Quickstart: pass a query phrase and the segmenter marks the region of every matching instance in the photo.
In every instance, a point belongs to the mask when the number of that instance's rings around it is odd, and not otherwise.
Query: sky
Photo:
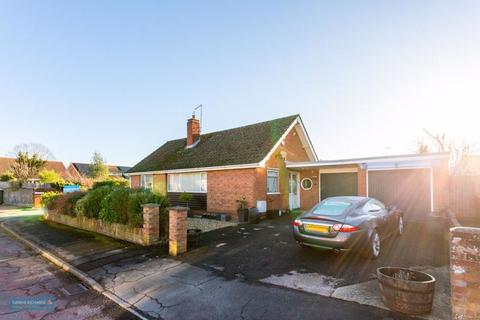
[[[424,136],[423,129],[446,133],[449,139],[468,142],[476,146],[480,141],[480,1],[171,1],[44,1],[0,0],[0,155],[8,153],[16,144],[34,142],[45,144],[62,162],[89,162],[94,151],[100,152],[110,164],[133,165],[166,141],[186,136],[186,121],[197,105],[203,104],[202,132],[211,132],[300,113],[319,158],[330,159],[412,153],[416,151],[416,142]]]

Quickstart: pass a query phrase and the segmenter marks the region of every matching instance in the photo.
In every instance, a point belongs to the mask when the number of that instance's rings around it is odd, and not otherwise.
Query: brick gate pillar
[[[467,320],[472,319],[480,319],[480,228],[462,227],[455,227],[450,229],[450,270],[451,292],[452,319],[463,319]]]
[[[187,251],[187,212],[188,208],[184,207],[173,207],[169,209],[169,255],[176,256],[183,253]]]
[[[160,210],[159,212],[160,205],[151,203],[142,205],[143,209],[143,218],[144,222],[143,229],[143,240],[145,245],[151,245],[159,242],[160,238]]]

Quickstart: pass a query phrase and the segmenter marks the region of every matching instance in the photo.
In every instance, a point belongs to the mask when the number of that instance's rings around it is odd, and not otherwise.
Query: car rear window
[[[352,204],[350,202],[342,201],[335,201],[331,200],[333,201],[328,201],[322,202],[315,207],[313,208],[312,212],[313,214],[324,215],[337,215],[341,214],[347,210]]]

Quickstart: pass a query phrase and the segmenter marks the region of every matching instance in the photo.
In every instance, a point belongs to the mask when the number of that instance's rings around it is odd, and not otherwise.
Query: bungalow
[[[179,197],[182,192],[190,193],[193,197],[189,207],[195,210],[229,214],[236,218],[237,200],[245,198],[249,207],[257,207],[261,213],[269,210],[308,209],[327,197],[342,195],[370,196],[379,199],[387,205],[396,205],[404,210],[406,220],[415,221],[427,220],[430,216],[449,207],[449,153],[418,154],[319,161],[299,114],[292,116],[232,129],[205,134],[200,134],[200,122],[193,116],[187,123],[187,137],[167,142],[128,171],[132,188],[146,188],[167,195],[173,205],[180,204]]]
[[[193,116],[187,122],[187,138],[168,141],[128,171],[132,188],[147,188],[167,195],[172,205],[179,204],[179,197],[182,192],[190,193],[193,199],[189,205],[195,210],[202,210],[213,213],[225,213],[237,218],[237,200],[245,199],[249,207],[257,207],[262,214],[268,210],[283,210],[299,207],[297,188],[299,177],[298,172],[286,170],[286,161],[295,162],[318,161],[317,156],[299,114],[227,130],[204,134],[200,132],[200,121]]]

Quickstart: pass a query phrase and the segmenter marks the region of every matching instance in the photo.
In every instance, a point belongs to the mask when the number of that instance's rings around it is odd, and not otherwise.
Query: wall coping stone
[[[177,206],[175,207],[169,207],[168,210],[175,210],[180,212],[184,211],[188,211],[188,208],[187,207]]]
[[[160,207],[160,204],[152,203],[148,203],[146,204],[142,204],[141,207],[143,208],[148,207],[146,208],[153,207],[151,208]]]
[[[470,227],[452,227],[454,228],[450,228],[450,232],[458,234],[458,233],[471,234],[480,234],[480,228]]]

